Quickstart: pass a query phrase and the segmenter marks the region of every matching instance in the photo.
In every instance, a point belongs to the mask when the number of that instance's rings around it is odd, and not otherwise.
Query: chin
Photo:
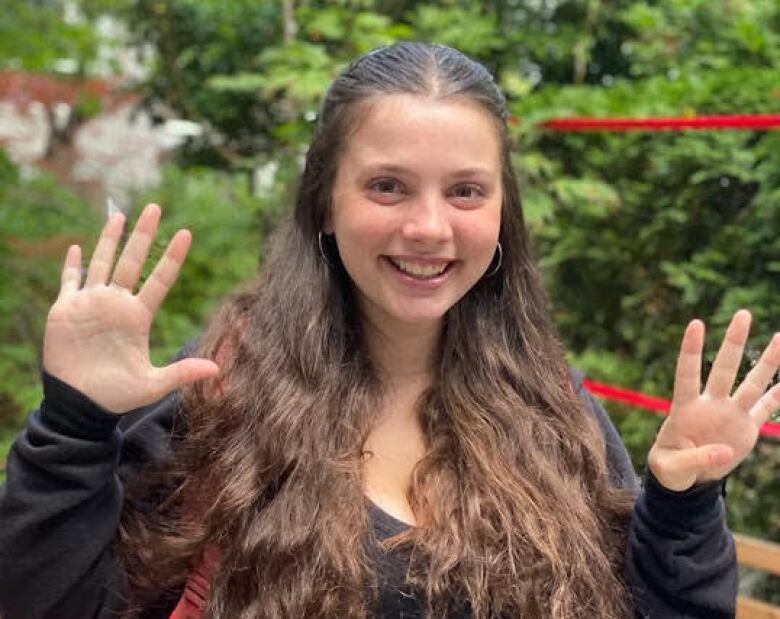
[[[438,314],[436,315],[404,315],[396,316],[396,319],[400,322],[405,324],[418,326],[431,325],[437,325],[443,318],[444,314]]]
[[[450,299],[419,299],[399,297],[393,295],[377,296],[372,299],[368,297],[362,297],[361,304],[365,313],[370,320],[374,320],[378,324],[389,324],[394,323],[411,327],[438,326],[442,321],[448,312],[457,302],[450,302]]]
[[[394,319],[405,324],[421,326],[428,324],[435,325],[442,321],[451,306],[446,307],[424,308],[415,309],[410,311],[409,308],[400,309],[389,313]]]

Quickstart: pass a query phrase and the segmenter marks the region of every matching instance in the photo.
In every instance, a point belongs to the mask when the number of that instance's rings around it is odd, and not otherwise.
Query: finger
[[[164,253],[149,276],[144,283],[137,296],[147,307],[152,315],[156,312],[175,282],[182,264],[185,259],[191,243],[191,233],[187,230],[179,230],[170,241]]]
[[[675,404],[683,404],[698,397],[701,385],[701,363],[704,338],[704,323],[700,320],[692,320],[688,325],[683,336],[676,367],[673,397]]]
[[[160,207],[155,204],[150,204],[145,207],[138,221],[117,262],[112,279],[112,283],[132,291],[135,287],[139,279],[150,248],[157,232],[161,213]]]
[[[735,314],[730,323],[709,375],[705,389],[706,393],[716,399],[728,397],[731,392],[741,361],[751,322],[751,314],[746,310],[739,310]]]
[[[113,213],[106,223],[96,246],[90,262],[85,282],[85,287],[92,287],[106,284],[112,269],[116,248],[122,233],[125,219],[123,213]]]
[[[750,410],[764,393],[773,376],[777,371],[780,364],[780,333],[775,333],[769,344],[763,352],[759,360],[747,375],[735,393],[734,398],[738,404],[746,410]]]
[[[713,444],[683,449],[653,448],[648,459],[648,465],[659,482],[669,490],[678,491],[687,490],[701,477],[710,470],[727,465],[732,462],[735,454],[730,446],[722,444]]]
[[[764,394],[750,411],[750,415],[755,421],[758,426],[760,426],[767,422],[772,414],[780,409],[780,384],[777,384]]]
[[[81,248],[77,245],[71,245],[68,249],[63,265],[61,276],[61,287],[59,293],[60,298],[71,294],[79,290],[81,279]]]
[[[218,376],[220,370],[218,365],[210,360],[202,358],[187,358],[169,365],[163,368],[156,369],[154,379],[158,387],[160,396],[171,392],[186,384]]]

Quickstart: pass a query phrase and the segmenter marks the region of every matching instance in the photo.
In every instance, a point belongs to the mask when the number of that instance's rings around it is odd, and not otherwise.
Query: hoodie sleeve
[[[5,483],[0,489],[0,614],[4,619],[87,618],[102,616],[105,610],[120,603],[123,576],[112,549],[122,507],[124,478],[135,473],[148,460],[163,457],[167,451],[171,425],[176,405],[175,397],[170,395],[154,405],[120,416],[106,411],[76,390],[52,376],[43,374],[44,398],[40,408],[29,415],[25,428],[12,445],[7,462]]]
[[[721,481],[699,485],[683,492],[670,491],[663,487],[648,469],[642,491],[637,499],[630,525],[627,549],[627,577],[632,589],[638,615],[644,619],[686,618],[727,619],[735,616],[738,577],[734,539],[726,524]]]
[[[585,404],[593,413],[605,436],[608,465],[613,484],[636,492],[637,496],[628,531],[625,573],[632,594],[637,618],[645,619],[725,619],[735,617],[738,578],[735,547],[732,535],[726,524],[722,481],[699,485],[683,492],[673,492],[663,487],[648,469],[640,486],[623,443],[605,410],[582,386],[582,374],[573,370],[573,379]]]

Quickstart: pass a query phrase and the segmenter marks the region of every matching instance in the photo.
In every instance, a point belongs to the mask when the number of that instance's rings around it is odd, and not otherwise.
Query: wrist
[[[44,399],[41,412],[51,427],[60,433],[92,440],[100,440],[112,437],[117,427],[120,417],[102,407],[80,391],[64,381],[49,373],[44,368],[42,376]]]
[[[645,472],[643,485],[646,503],[656,516],[676,526],[682,524],[687,528],[694,527],[703,522],[709,522],[721,516],[723,512],[722,496],[724,480],[709,481],[695,484],[682,491],[671,490],[663,486],[648,466]]]

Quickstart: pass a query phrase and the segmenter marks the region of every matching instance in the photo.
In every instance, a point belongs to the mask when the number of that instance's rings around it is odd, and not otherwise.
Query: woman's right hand
[[[188,358],[161,368],[152,366],[149,354],[149,334],[154,315],[175,281],[192,240],[188,230],[179,230],[170,241],[164,253],[138,292],[134,293],[150,248],[157,232],[161,211],[157,205],[150,204],[143,211],[115,266],[114,258],[124,225],[124,216],[118,212],[112,215],[103,230],[94,252],[82,287],[81,254],[79,246],[70,246],[63,266],[60,293],[48,316],[44,341],[43,364],[46,371],[84,394],[108,411],[119,414],[152,403],[184,384],[217,376],[220,368],[208,359]]]

